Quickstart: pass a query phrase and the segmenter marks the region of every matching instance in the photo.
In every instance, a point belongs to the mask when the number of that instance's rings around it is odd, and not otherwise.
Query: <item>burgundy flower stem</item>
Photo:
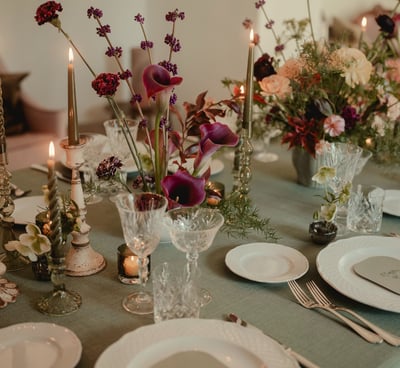
[[[92,74],[95,78],[96,77],[96,73],[94,71],[87,62],[86,60],[80,52],[79,50],[67,33],[61,28],[63,27],[57,27],[59,30],[65,37],[73,48],[77,53],[86,66]]]
[[[155,127],[154,129],[155,133],[154,140],[155,138],[154,145],[154,152],[155,158],[154,162],[155,176],[155,185],[156,193],[159,194],[161,193],[161,170],[160,155],[159,144],[160,146],[159,139],[160,122],[161,118],[161,113],[158,109],[156,116],[155,123]]]
[[[130,83],[128,79],[124,79],[131,93],[132,97],[136,95],[136,93],[132,85],[132,83]],[[139,102],[135,100],[135,103],[141,118],[144,119],[144,115]],[[122,74],[124,71],[123,67],[118,57],[114,55],[114,58]],[[105,32],[104,37],[105,39],[110,48],[114,48],[109,38]],[[94,17],[101,29],[103,26],[99,18],[100,17],[94,16]]]
[[[147,184],[144,173],[141,160],[138,159],[139,155],[137,147],[134,139],[131,134],[125,117],[123,113],[118,106],[112,97],[108,96],[107,95],[107,99],[118,121],[123,123],[125,129],[122,129],[125,139],[127,143],[132,156],[138,169],[140,175],[143,181],[143,189],[148,192]]]

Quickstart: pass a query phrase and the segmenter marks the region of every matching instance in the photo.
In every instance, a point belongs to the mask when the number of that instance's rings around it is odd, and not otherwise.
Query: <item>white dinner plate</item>
[[[400,296],[378,285],[363,278],[355,273],[352,266],[372,256],[387,256],[400,259],[400,239],[395,237],[371,236],[358,236],[354,237],[335,241],[319,252],[316,261],[318,271],[323,279],[334,288],[341,293],[355,300],[379,309],[400,313]]]
[[[385,196],[383,204],[383,212],[392,215],[396,216],[400,216],[400,190],[385,190]]]
[[[45,210],[47,206],[46,206],[43,195],[37,196],[24,197],[14,200],[15,208],[13,214],[14,219],[16,224],[24,225],[28,223],[35,223],[35,218],[37,214]]]
[[[302,276],[308,271],[309,265],[307,258],[303,254],[296,250],[287,246],[281,245],[274,243],[252,243],[244,245],[238,246],[229,251],[226,255],[225,262],[229,269],[236,274],[247,279],[254,281],[268,283],[278,283],[285,282],[296,279]]]
[[[234,368],[291,368],[298,367],[297,362],[285,352],[283,348],[275,341],[255,329],[243,327],[235,323],[217,320],[195,319],[175,319],[139,328],[126,334],[116,342],[108,347],[100,356],[96,363],[95,368],[114,368],[139,367],[143,368],[160,367],[187,368],[189,359],[191,368],[215,367]],[[205,353],[200,359],[199,353]],[[185,353],[185,358],[179,353]]]
[[[0,329],[0,360],[2,368],[48,368],[52,367],[63,368],[74,368],[79,361],[81,356],[82,348],[80,340],[71,330],[59,325],[48,323],[22,323]]]

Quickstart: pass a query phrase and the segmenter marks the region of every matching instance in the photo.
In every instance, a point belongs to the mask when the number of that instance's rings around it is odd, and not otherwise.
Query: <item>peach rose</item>
[[[277,70],[277,74],[283,77],[285,77],[291,79],[296,79],[300,74],[302,70],[304,65],[304,61],[300,59],[296,59],[292,58],[286,61],[284,65],[283,65]]]
[[[263,78],[259,83],[264,95],[271,96],[275,96],[281,99],[285,98],[291,94],[292,90],[289,79],[279,75],[276,74]]]
[[[388,80],[400,83],[400,59],[388,59],[385,64],[388,69],[386,76]]]

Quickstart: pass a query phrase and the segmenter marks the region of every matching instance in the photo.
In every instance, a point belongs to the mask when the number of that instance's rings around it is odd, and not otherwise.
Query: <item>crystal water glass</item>
[[[167,212],[164,222],[170,233],[171,241],[176,248],[181,251],[186,253],[188,276],[190,278],[196,279],[198,275],[198,263],[199,253],[208,249],[211,245],[218,231],[224,222],[224,217],[218,210],[214,209],[195,207],[186,207],[171,210]],[[209,303],[211,299],[211,295],[206,289],[200,289],[201,304],[205,305]]]
[[[359,167],[359,161],[363,151],[361,147],[352,144],[336,142],[334,143],[329,143],[324,146],[322,153],[318,155],[318,167],[325,166],[335,168],[335,175],[328,183],[328,185],[336,196],[342,191],[345,186],[352,182],[355,175]],[[347,230],[347,204],[339,205],[335,221],[335,222],[338,227],[338,234],[343,235]]]
[[[116,198],[116,204],[120,217],[125,243],[138,257],[139,277],[142,290],[136,291],[123,299],[122,305],[128,312],[141,315],[149,314],[153,313],[153,295],[149,292],[145,291],[148,275],[147,268],[147,257],[155,250],[159,243],[160,239],[160,229],[167,205],[167,201],[165,197],[157,194],[144,192],[136,194],[126,193],[119,194]]]

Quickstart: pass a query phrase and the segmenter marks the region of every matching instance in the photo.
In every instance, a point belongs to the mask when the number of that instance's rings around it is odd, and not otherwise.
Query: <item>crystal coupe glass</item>
[[[211,245],[217,232],[224,223],[224,218],[218,210],[206,208],[192,207],[186,207],[184,208],[179,208],[168,211],[164,223],[169,231],[172,243],[179,250],[186,253],[188,277],[195,279],[198,274],[198,261],[199,253],[208,249]],[[201,304],[205,305],[209,303],[211,299],[210,293],[206,289],[201,289]]]
[[[161,222],[167,206],[167,199],[160,195],[152,193],[140,193],[136,194],[126,193],[117,195],[116,204],[120,216],[123,233],[126,244],[138,257],[139,273],[140,284],[142,285],[142,290],[133,293],[124,298],[122,305],[128,312],[141,315],[149,314],[153,313],[153,299],[152,294],[144,290],[148,278],[147,265],[147,257],[155,250],[159,243],[160,239],[160,234]]]

